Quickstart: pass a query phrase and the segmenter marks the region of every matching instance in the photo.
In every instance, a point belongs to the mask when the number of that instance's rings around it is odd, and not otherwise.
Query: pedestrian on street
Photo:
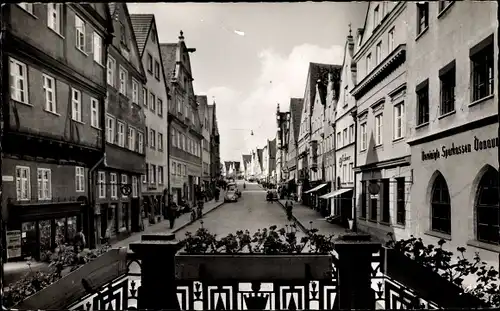
[[[292,221],[293,202],[290,199],[290,197],[288,197],[285,203],[285,208],[288,220],[291,221]]]
[[[173,199],[172,195],[169,195],[169,201],[168,205],[167,214],[169,221],[170,225],[170,229],[173,229],[177,215],[177,209],[178,211],[177,205],[173,200]]]
[[[85,236],[82,230],[81,230],[75,235],[74,242],[74,247],[75,253],[78,253],[84,249],[86,243]]]
[[[215,189],[215,201],[218,202],[220,194],[220,190],[217,186]]]

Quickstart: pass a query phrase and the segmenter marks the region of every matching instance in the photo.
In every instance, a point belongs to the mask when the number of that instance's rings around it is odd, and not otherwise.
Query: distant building
[[[208,106],[209,115],[210,137],[210,175],[212,183],[212,188],[215,184],[215,181],[219,179],[221,175],[220,162],[220,137],[218,129],[218,125],[216,111],[216,104],[214,101],[213,104]]]
[[[297,193],[298,189],[297,185],[300,178],[297,164],[298,160],[298,139],[300,132],[301,121],[303,106],[303,99],[299,98],[292,98],[290,101],[290,114],[288,130],[288,134],[285,138],[287,141],[283,148],[286,162],[282,160],[285,165],[283,165],[285,171],[286,167],[285,179],[286,177],[287,188],[290,193]]]
[[[243,175],[245,179],[248,179],[251,175],[251,166],[250,168],[252,161],[252,155],[244,154],[242,156],[242,161]]]
[[[211,177],[210,172],[211,154],[210,150],[211,144],[211,127],[209,122],[211,115],[207,102],[207,96],[196,96],[198,107],[199,118],[201,123],[202,132],[203,138],[201,142],[202,154],[202,173],[201,177],[203,186],[206,188],[210,188]]]

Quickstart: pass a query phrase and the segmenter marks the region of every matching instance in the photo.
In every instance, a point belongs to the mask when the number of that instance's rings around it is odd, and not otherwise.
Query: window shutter
[[[85,24],[83,25],[86,25],[85,30],[85,50],[87,54],[91,54],[94,52],[93,48],[94,38],[94,34],[92,29]]]

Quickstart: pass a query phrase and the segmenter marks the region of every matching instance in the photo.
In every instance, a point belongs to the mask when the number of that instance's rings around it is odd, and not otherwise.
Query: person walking
[[[217,186],[215,189],[215,194],[214,192],[215,197],[215,201],[218,202],[220,194],[220,190]]]
[[[292,212],[293,208],[293,203],[290,199],[290,197],[288,197],[285,203],[285,208],[287,216],[288,221],[292,221],[293,216]]]
[[[169,195],[167,211],[167,215],[169,220],[170,225],[170,229],[173,229],[175,222],[176,217],[177,219],[177,209],[178,209],[177,205],[173,200],[173,199],[172,195]]]
[[[74,249],[75,253],[78,253],[83,250],[86,244],[85,236],[82,230],[81,230],[75,235],[74,242]]]

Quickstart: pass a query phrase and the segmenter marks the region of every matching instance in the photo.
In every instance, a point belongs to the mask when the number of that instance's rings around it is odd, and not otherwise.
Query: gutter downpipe
[[[499,72],[500,68],[500,4],[497,0],[497,43],[496,41],[497,47],[497,72]],[[497,87],[498,91],[496,95],[497,101],[498,112],[499,122],[498,135],[500,139],[500,108],[498,100],[499,99],[500,91],[500,81],[497,77]],[[498,269],[500,269],[500,252],[498,255]],[[498,160],[499,170],[500,168],[500,153],[498,153]],[[499,183],[500,181],[500,173],[499,175]],[[499,192],[499,198],[500,196],[500,190]]]
[[[96,225],[94,217],[95,217],[95,201],[96,203],[95,194],[95,178],[94,173],[97,168],[103,163],[105,163],[106,155],[104,151],[104,154],[97,162],[94,166],[89,169],[88,174],[88,186],[89,202],[88,221],[88,225],[89,229],[94,229],[89,231],[89,235],[88,233],[89,238],[90,246],[95,247],[98,243],[98,238],[95,234],[91,235],[90,232],[97,232],[97,228],[93,227]],[[105,142],[102,143],[105,149]]]
[[[352,230],[353,232],[357,232],[357,200],[356,187],[357,185],[356,180],[357,174],[355,170],[354,173],[354,179],[353,196],[352,200],[353,210],[353,223]],[[354,151],[354,161],[353,168],[354,170],[357,166],[357,134],[358,130],[357,125],[357,110],[350,112],[354,122],[354,134],[355,138]]]

